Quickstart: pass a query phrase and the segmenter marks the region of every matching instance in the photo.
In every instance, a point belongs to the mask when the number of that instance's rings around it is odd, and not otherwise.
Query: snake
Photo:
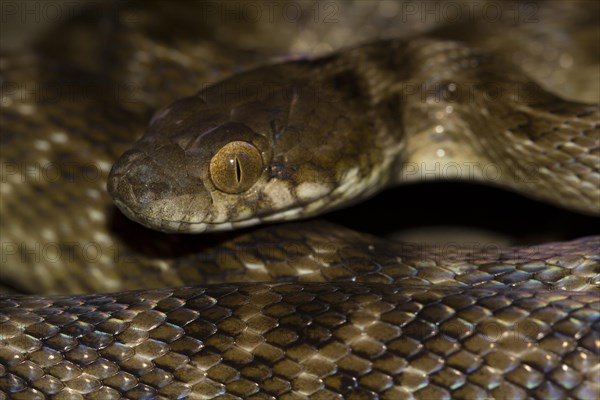
[[[226,51],[212,40],[186,53],[195,40],[168,35],[162,43],[154,24],[112,29],[104,39],[112,51],[71,58],[89,28],[90,18],[84,14],[65,26],[71,40],[62,54],[53,39],[32,52],[0,58],[2,82],[2,281],[7,286],[0,299],[0,398],[23,399],[279,399],[462,399],[597,398],[600,393],[599,319],[600,236],[525,246],[457,246],[451,248],[386,239],[313,217],[360,202],[391,186],[440,178],[440,167],[467,172],[470,180],[496,185],[587,215],[600,214],[600,111],[596,100],[575,100],[536,81],[491,41],[479,46],[453,37],[448,32],[372,40],[310,57],[277,59],[237,70],[230,65],[256,59],[246,48]],[[135,102],[103,86],[126,75],[144,83]],[[189,93],[191,76],[216,78],[216,82]],[[124,58],[106,75],[97,71]],[[225,54],[235,62],[219,64],[219,54]],[[57,95],[57,81],[69,90]]]

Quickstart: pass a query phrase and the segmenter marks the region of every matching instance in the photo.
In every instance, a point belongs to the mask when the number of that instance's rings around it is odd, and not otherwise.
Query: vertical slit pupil
[[[241,165],[238,158],[236,156],[235,159],[236,176],[236,180],[238,184],[241,182],[242,176]]]

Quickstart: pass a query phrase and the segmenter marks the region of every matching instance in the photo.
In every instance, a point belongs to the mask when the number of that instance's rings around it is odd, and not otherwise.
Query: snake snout
[[[207,213],[205,207],[200,206],[204,203],[202,188],[192,182],[183,172],[185,168],[171,168],[148,156],[143,151],[132,149],[124,154],[113,166],[108,178],[107,188],[116,205],[127,217],[152,229],[169,232],[201,231]],[[198,227],[190,230],[190,226]]]

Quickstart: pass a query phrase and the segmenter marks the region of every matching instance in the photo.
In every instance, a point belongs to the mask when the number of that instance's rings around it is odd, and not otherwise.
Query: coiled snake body
[[[106,251],[91,262],[78,252],[53,264],[27,253],[36,234],[47,243],[62,241],[61,250],[86,226],[101,226],[117,231],[127,221],[106,218],[107,193],[98,191],[99,183],[79,175],[69,179],[20,182],[17,174],[8,173],[3,183],[4,207],[10,209],[12,218],[33,221],[52,212],[65,222],[55,230],[11,226],[10,243],[3,240],[3,266],[8,283],[22,281],[23,291],[78,292],[112,292],[116,293],[43,296],[6,294],[0,301],[0,389],[8,398],[186,398],[387,399],[410,398],[597,398],[600,389],[598,268],[600,237],[528,247],[460,248],[450,254],[431,247],[392,242],[325,222],[302,222],[262,227],[225,239],[159,235],[134,226],[134,241],[109,237],[99,228],[90,231]],[[521,171],[536,166],[536,179],[521,179],[519,174],[506,173],[495,182],[540,199],[591,214],[599,213],[599,106],[570,101],[549,93],[505,60],[456,41],[421,37],[373,42],[316,59],[278,63],[252,69],[175,102],[155,114],[144,136],[118,159],[108,177],[108,190],[123,214],[151,228],[169,232],[218,231],[311,216],[361,200],[387,186],[416,178],[415,165],[430,170],[437,161],[472,166],[472,179],[485,180],[484,165],[493,164],[502,171]],[[144,119],[130,110],[61,98],[50,101],[12,96],[3,113],[3,139],[13,150],[3,161],[16,169],[25,158],[25,137],[41,127],[51,127],[50,136],[32,141],[40,159],[79,163],[94,157],[104,183],[111,163],[130,145]],[[16,208],[22,189],[54,197],[51,205],[34,209]],[[3,75],[18,82],[24,71],[16,58],[5,62]],[[87,217],[70,216],[66,196],[76,196]],[[59,275],[46,278],[47,268]]]

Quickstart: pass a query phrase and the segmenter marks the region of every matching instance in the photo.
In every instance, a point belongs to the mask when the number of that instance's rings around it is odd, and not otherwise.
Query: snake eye
[[[247,190],[257,181],[263,170],[263,165],[261,155],[256,147],[249,143],[241,141],[234,141],[223,146],[212,158],[210,162],[209,172],[212,181],[219,190],[228,193],[239,193]]]

